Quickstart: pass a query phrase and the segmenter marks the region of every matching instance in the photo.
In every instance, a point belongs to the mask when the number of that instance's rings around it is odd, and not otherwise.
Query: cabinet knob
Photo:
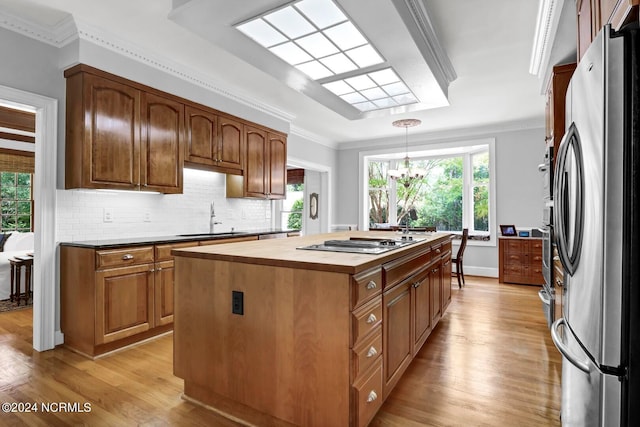
[[[437,254],[441,253],[441,249],[439,248],[435,250],[437,251],[436,252]]]
[[[122,256],[122,260],[130,260],[134,259],[134,256],[131,254],[126,254]]]
[[[367,353],[366,357],[369,358],[376,356],[378,353],[378,352],[374,346],[371,346]]]
[[[162,271],[162,267],[157,267],[159,268],[155,269],[155,271]]]
[[[377,287],[377,283],[376,285],[375,281],[369,281],[367,285],[366,284],[366,289],[368,290],[372,290],[376,288]]]
[[[376,400],[377,398],[378,397],[376,392],[372,390],[369,394],[367,398],[367,403],[370,403]]]
[[[376,318],[375,314],[371,313],[368,317],[366,321],[369,324],[373,323],[377,321],[377,316]]]

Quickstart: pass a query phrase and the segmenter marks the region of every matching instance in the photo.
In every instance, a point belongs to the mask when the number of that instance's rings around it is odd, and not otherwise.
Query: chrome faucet
[[[220,222],[215,221],[215,216],[214,203],[212,200],[210,207],[210,228],[209,232],[212,233],[214,233],[214,226],[217,224],[223,224]]]

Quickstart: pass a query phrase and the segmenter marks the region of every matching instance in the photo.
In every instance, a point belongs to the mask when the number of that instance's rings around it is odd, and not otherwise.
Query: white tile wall
[[[86,190],[57,190],[57,241],[76,241],[133,237],[160,236],[205,232],[209,232],[209,220],[210,204],[213,200],[215,206],[216,220],[222,223],[215,226],[215,232],[229,231],[232,227],[236,230],[256,230],[271,228],[271,202],[264,200],[242,199],[226,199],[225,194],[225,174],[188,169],[184,169],[184,193],[172,195],[150,194],[134,192],[117,192]],[[105,210],[111,214],[112,222],[104,222]]]

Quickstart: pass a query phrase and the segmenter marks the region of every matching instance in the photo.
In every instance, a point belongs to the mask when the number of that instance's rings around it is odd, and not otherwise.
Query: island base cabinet
[[[412,360],[412,335],[411,284],[408,280],[386,292],[383,296],[384,311],[383,316],[383,338],[385,377],[384,397],[386,398]]]

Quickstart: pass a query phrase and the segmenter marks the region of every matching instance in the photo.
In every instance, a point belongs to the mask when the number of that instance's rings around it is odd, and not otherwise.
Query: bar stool
[[[26,305],[27,305],[32,294],[31,287],[31,281],[33,261],[33,257],[17,257],[9,260],[10,264],[10,283],[11,287],[10,298],[10,302],[16,300],[18,304],[16,305],[20,305],[20,301],[23,297]],[[23,295],[21,292],[21,273],[22,267],[25,267],[25,291]]]

